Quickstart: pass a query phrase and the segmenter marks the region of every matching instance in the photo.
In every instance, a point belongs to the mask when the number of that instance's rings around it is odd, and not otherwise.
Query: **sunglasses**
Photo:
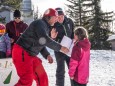
[[[15,17],[15,19],[20,19],[20,17]]]

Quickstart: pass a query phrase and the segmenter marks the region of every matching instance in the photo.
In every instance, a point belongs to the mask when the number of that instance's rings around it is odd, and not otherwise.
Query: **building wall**
[[[32,4],[31,0],[23,0],[22,4],[21,5],[21,9],[24,10],[32,10]]]
[[[31,0],[23,0],[22,4],[21,5],[21,9],[22,17],[23,21],[27,23],[29,25],[33,20],[34,19],[33,16],[32,4]]]

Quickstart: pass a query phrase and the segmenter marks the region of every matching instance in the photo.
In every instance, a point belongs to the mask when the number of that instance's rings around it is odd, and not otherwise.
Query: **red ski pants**
[[[13,48],[12,54],[13,62],[15,66],[17,73],[19,77],[19,79],[16,85],[15,83],[15,86],[32,86],[33,78],[36,82],[36,86],[48,86],[48,78],[46,73],[42,64],[42,61],[36,56],[30,56],[23,48],[16,44],[15,44]]]

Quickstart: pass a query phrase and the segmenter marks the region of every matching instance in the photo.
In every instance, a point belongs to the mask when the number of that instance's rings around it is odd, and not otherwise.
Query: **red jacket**
[[[29,26],[27,24],[22,21],[21,21],[18,23],[17,23],[14,21],[10,21],[10,22],[6,24],[6,30],[10,38],[14,39],[14,41],[15,43],[21,34],[22,32],[23,34],[23,31]]]
[[[70,77],[74,77],[74,80],[79,83],[82,84],[86,84],[88,82],[89,74],[89,67],[90,53],[90,43],[88,39],[87,38],[83,40],[76,43],[73,48],[72,53],[70,60],[69,69],[69,75]]]

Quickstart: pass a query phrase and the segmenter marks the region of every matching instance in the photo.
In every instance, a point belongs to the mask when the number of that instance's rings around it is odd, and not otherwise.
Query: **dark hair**
[[[76,28],[75,27],[74,34],[77,35],[79,40],[83,40],[84,38],[88,38],[88,33],[86,29],[84,27],[80,26]]]

